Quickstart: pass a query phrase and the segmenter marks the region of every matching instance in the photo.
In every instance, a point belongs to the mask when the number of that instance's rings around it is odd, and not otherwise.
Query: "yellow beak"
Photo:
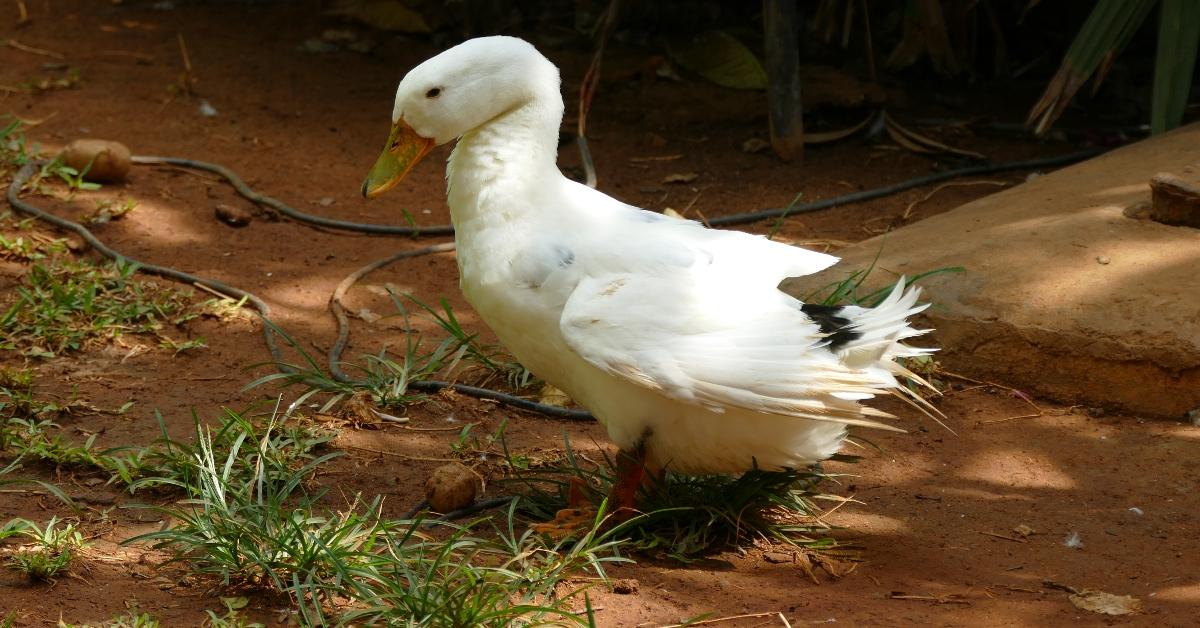
[[[365,198],[375,198],[393,187],[432,149],[435,143],[433,139],[420,136],[402,117],[392,125],[387,144],[362,185],[362,193]]]

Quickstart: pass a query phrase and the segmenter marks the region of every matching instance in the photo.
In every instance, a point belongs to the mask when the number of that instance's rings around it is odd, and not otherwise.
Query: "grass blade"
[[[1125,46],[1158,0],[1099,0],[1068,50],[1057,72],[1030,113],[1026,125],[1033,126],[1035,135],[1043,135],[1060,116],[1076,93],[1101,65],[1118,53]]]
[[[1200,41],[1200,3],[1195,0],[1163,0],[1161,8],[1151,112],[1151,131],[1156,134],[1175,128],[1181,123],[1187,103]]]

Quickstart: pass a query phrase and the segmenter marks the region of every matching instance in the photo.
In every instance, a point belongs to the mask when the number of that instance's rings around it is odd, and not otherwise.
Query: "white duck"
[[[905,321],[925,307],[916,305],[918,290],[902,291],[902,283],[875,309],[804,304],[777,289],[783,279],[817,272],[838,262],[837,258],[738,232],[715,230],[633,207],[564,177],[555,165],[563,107],[558,69],[526,41],[508,36],[471,39],[414,67],[398,85],[388,143],[362,188],[369,199],[393,187],[432,147],[458,139],[447,166],[448,201],[454,223],[461,290],[485,322],[523,365],[592,412],[621,451],[618,481],[610,498],[613,508],[631,508],[643,469],[697,473],[732,473],[753,469],[803,468],[836,454],[851,425],[891,427],[874,420],[891,416],[858,403],[880,393],[901,391],[895,375],[911,376],[894,359],[926,352],[898,342],[920,334]]]

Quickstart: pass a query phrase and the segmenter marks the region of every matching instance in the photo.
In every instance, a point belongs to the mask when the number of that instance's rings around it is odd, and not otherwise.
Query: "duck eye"
[[[432,99],[437,98],[440,94],[443,89],[439,87],[435,87],[428,90],[425,95],[427,99]]]

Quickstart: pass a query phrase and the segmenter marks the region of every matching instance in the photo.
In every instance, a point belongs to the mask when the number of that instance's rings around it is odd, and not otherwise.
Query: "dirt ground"
[[[603,626],[664,625],[711,611],[714,617],[754,615],[722,626],[790,625],[1194,625],[1200,612],[1200,500],[1194,486],[1200,466],[1200,427],[1128,416],[1092,416],[1083,409],[1036,399],[1037,411],[1009,388],[962,383],[940,402],[954,434],[897,407],[911,433],[869,435],[882,451],[864,451],[864,462],[826,468],[853,475],[830,489],[856,500],[826,517],[839,539],[860,546],[865,561],[846,577],[814,583],[773,548],[753,548],[690,564],[648,561],[612,570],[614,577],[638,579],[641,588],[630,596],[600,591],[592,597]],[[0,92],[0,112],[42,121],[27,136],[51,148],[83,136],[120,140],[138,154],[181,156],[224,164],[262,191],[304,210],[354,221],[403,224],[402,208],[421,224],[446,224],[441,148],[388,197],[369,204],[359,198],[359,185],[385,139],[395,84],[408,67],[438,51],[430,42],[355,30],[379,43],[372,53],[303,51],[302,43],[339,24],[321,17],[312,3],[260,7],[189,5],[159,11],[149,3],[30,0],[31,22],[19,28],[6,16],[0,36],[42,51],[0,47],[0,84],[13,86],[78,69],[80,80],[69,89]],[[787,205],[799,191],[814,200],[908,178],[947,166],[929,158],[855,139],[809,149],[805,163],[789,165],[740,149],[745,140],[766,135],[761,94],[724,91],[701,82],[604,82],[588,123],[601,189],[640,207],[685,209],[702,217]],[[216,203],[255,209],[221,181],[181,170],[139,166],[127,183],[80,195],[71,204],[36,199],[66,216],[78,215],[100,198],[134,197],[137,210],[95,230],[104,241],[136,259],[166,264],[254,291],[274,308],[276,322],[307,346],[323,351],[335,338],[327,298],[344,276],[376,259],[432,241],[341,234],[257,214],[251,225],[237,230],[214,219]],[[44,393],[82,398],[101,408],[135,402],[128,414],[63,418],[63,426],[108,445],[147,444],[158,436],[157,409],[177,437],[188,435],[192,413],[212,417],[221,406],[244,407],[265,395],[242,387],[269,369],[256,322],[195,322],[188,332],[207,339],[208,348],[172,356],[168,350],[135,350],[136,338],[105,350],[33,363]],[[0,572],[0,617],[14,611],[17,626],[104,620],[134,605],[171,625],[198,625],[205,609],[220,609],[217,590],[155,572],[153,555],[117,543],[160,522],[118,507],[90,531],[98,536],[77,575],[48,586],[27,584],[16,573]],[[388,515],[398,515],[420,500],[422,479],[436,463],[395,456],[443,457],[454,433],[345,429],[334,444],[348,452],[324,476],[344,493],[386,494]],[[786,220],[778,235],[810,246],[832,249],[988,194],[999,186],[982,184],[911,193]],[[510,437],[521,447],[557,447],[565,429],[583,449],[606,447],[599,426],[558,421],[468,399],[439,399],[411,409],[412,427],[458,426],[473,420],[489,433],[508,417]],[[446,297],[468,330],[483,328],[458,293],[453,255],[446,253],[388,267],[361,281],[346,299],[351,311],[391,312],[378,286],[388,282],[429,302]],[[941,129],[930,133],[998,160],[1068,152],[1075,147]],[[1046,581],[1140,598],[1144,612],[1113,619],[1078,609]],[[911,117],[962,116],[969,110],[1019,117],[1025,105],[983,100],[948,109],[937,93],[925,92],[897,113]],[[403,338],[392,318],[369,323],[356,317],[348,356],[372,353]],[[44,495],[0,492],[0,517],[49,517],[56,505]],[[62,476],[53,479],[100,510],[138,500]],[[585,48],[549,51],[562,68],[569,104],[590,56]],[[170,94],[182,77],[178,35],[185,40],[195,80],[192,96]],[[636,68],[645,54],[616,47],[605,66],[613,74]],[[255,597],[255,615],[271,622],[287,603]],[[22,268],[0,266],[0,290],[12,291]],[[674,172],[699,175],[688,184],[663,183]],[[564,169],[579,163],[574,146],[562,148]],[[1011,186],[1028,172],[986,178]],[[0,354],[0,365],[22,366],[21,356]],[[1069,548],[1064,541],[1077,532],[1083,545]],[[747,228],[765,234],[772,222]],[[216,115],[201,115],[203,101]]]

